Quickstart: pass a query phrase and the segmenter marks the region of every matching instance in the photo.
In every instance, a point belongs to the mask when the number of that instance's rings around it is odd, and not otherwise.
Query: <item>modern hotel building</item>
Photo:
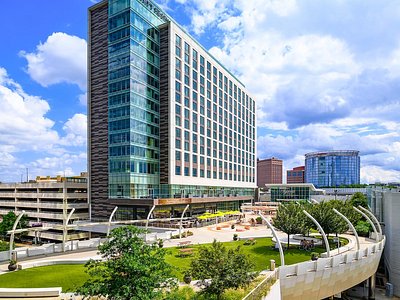
[[[223,66],[154,3],[148,0],[105,0],[89,8],[88,83],[88,100],[89,194],[91,206],[91,218],[96,219],[108,217],[114,206],[119,206],[117,217],[121,219],[145,218],[152,206],[168,215],[179,215],[186,205],[190,205],[189,215],[218,210],[237,210],[242,202],[253,199],[256,186],[256,130],[255,103],[242,83]]]
[[[335,151],[317,152],[305,154],[305,179],[306,183],[311,183],[318,187],[336,187],[345,185],[360,184],[360,162],[359,151],[351,150],[339,150]]]

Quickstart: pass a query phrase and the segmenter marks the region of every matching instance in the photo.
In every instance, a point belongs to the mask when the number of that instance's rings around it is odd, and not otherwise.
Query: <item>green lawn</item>
[[[274,244],[270,238],[258,238],[255,245],[243,245],[245,241],[240,241],[224,242],[223,244],[228,248],[235,248],[240,245],[243,251],[250,256],[255,265],[256,270],[259,271],[265,270],[269,268],[271,259],[275,260],[277,266],[280,266],[280,258],[279,251],[273,249]],[[170,265],[174,266],[174,273],[181,281],[183,278],[183,273],[190,267],[190,263],[194,256],[184,257],[178,257],[179,249],[175,248],[167,248],[167,253],[166,260]],[[298,249],[298,246],[291,246],[291,249],[285,251],[285,263],[287,265],[310,260],[311,256],[311,252]],[[312,251],[315,252],[322,253],[326,251],[325,248],[317,247]],[[196,249],[202,245],[189,246],[195,249],[194,252],[196,252]]]
[[[0,287],[18,288],[27,287],[56,287],[61,286],[64,292],[73,291],[87,280],[88,276],[84,271],[85,269],[83,265],[56,265],[54,266],[38,267],[0,275]],[[275,259],[277,266],[280,265],[279,251],[273,249],[273,241],[269,238],[258,238],[255,245],[243,245],[245,241],[228,242],[222,243],[228,248],[235,248],[240,245],[244,252],[250,256],[255,265],[256,270],[259,271],[269,268],[270,259]],[[166,260],[169,264],[173,266],[174,275],[182,281],[184,272],[189,268],[191,260],[195,257],[196,251],[200,245],[189,246],[194,249],[194,255],[189,257],[178,257],[179,249],[175,248],[166,248],[167,253]],[[310,260],[311,252],[307,252],[303,250],[299,250],[297,246],[294,246],[285,251],[285,263],[289,265],[304,261]],[[325,252],[325,248],[319,247],[315,247],[314,252],[322,253]]]
[[[71,292],[75,291],[77,287],[81,286],[89,277],[84,271],[85,270],[84,265],[55,265],[53,266],[48,266],[32,268],[13,272],[2,275],[0,275],[0,287],[5,288],[49,287],[62,287],[63,292]]]

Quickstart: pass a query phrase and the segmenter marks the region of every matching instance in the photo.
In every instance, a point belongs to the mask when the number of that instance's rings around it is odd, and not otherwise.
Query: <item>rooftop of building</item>
[[[360,151],[356,150],[330,150],[328,151],[322,151],[312,152],[305,154],[306,159],[307,158],[310,157],[329,156],[358,156]]]

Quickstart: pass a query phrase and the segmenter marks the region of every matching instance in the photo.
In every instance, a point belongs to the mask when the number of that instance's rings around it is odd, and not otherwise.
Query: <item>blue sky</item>
[[[304,154],[311,151],[341,149],[356,149],[361,151],[361,182],[400,181],[400,30],[400,5],[397,1],[287,0],[156,0],[166,11],[181,24],[244,83],[257,102],[258,124],[258,157],[264,158],[273,156],[283,158],[285,169],[304,164]],[[87,0],[43,0],[39,1],[10,0],[4,1],[0,15],[0,35],[2,42],[0,51],[0,181],[19,181],[29,167],[30,179],[37,175],[76,174],[86,169],[86,62],[87,8],[95,2]]]

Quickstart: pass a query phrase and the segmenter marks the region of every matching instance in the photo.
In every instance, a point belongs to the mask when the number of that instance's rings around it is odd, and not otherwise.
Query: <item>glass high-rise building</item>
[[[317,187],[335,187],[345,185],[360,184],[360,162],[359,151],[349,150],[339,150],[335,151],[317,152],[305,154],[305,182],[314,184]]]
[[[144,218],[152,206],[156,205],[156,210],[172,215],[183,210],[186,204],[190,204],[190,213],[199,213],[207,211],[238,209],[241,202],[252,199],[256,185],[256,132],[255,103],[242,83],[224,67],[153,2],[148,0],[105,0],[89,8],[89,28],[88,103],[89,190],[92,218],[105,218],[117,204],[120,218]]]

